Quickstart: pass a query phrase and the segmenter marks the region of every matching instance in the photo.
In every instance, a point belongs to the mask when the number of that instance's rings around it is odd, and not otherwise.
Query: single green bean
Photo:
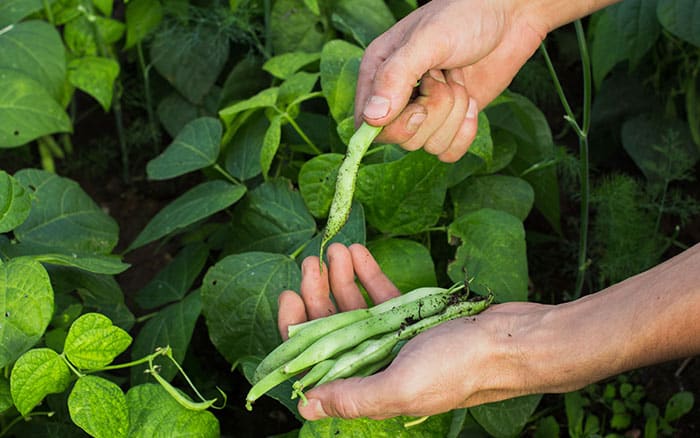
[[[319,260],[323,260],[324,247],[340,230],[348,219],[355,189],[355,185],[361,161],[372,142],[380,132],[383,127],[375,127],[363,122],[349,141],[346,154],[337,174],[334,196],[332,200],[326,225],[320,247]]]
[[[252,410],[252,404],[260,397],[280,384],[299,373],[291,374],[284,371],[284,366],[281,366],[266,375],[251,387],[246,397],[246,409],[250,411]]]
[[[371,339],[364,341],[354,348],[340,355],[333,365],[318,382],[318,385],[331,381],[347,377],[352,376],[364,367],[381,360],[389,355],[393,348],[399,341],[395,332],[392,332],[375,339]]]
[[[332,368],[335,362],[335,359],[326,359],[313,366],[305,375],[295,382],[292,385],[293,390],[291,398],[294,399],[298,396],[302,396],[304,389],[313,385],[314,385],[325,376],[328,371]]]

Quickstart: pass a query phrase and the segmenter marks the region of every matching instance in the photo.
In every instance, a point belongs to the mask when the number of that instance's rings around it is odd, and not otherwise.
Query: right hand
[[[514,0],[433,0],[410,14],[372,42],[368,47],[361,63],[355,104],[357,122],[364,120],[374,126],[385,126],[377,141],[400,144],[406,150],[424,149],[446,162],[454,162],[464,155],[476,135],[478,110],[484,108],[508,86],[517,72],[537,49],[549,29],[536,18],[525,13],[520,1]],[[420,79],[419,96],[409,103],[414,87]]]

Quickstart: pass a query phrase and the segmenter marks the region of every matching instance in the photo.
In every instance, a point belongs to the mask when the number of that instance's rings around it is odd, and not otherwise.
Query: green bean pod
[[[295,357],[316,341],[329,333],[353,323],[371,317],[371,312],[367,309],[355,309],[357,310],[339,313],[327,317],[314,320],[315,325],[310,325],[300,330],[299,335],[289,339],[279,345],[262,360],[256,369],[253,378],[253,383],[256,383],[265,376],[271,372]]]
[[[337,174],[334,196],[332,200],[326,225],[320,247],[319,259],[323,261],[323,253],[325,245],[339,232],[348,219],[355,189],[355,185],[361,161],[372,142],[381,131],[382,127],[375,127],[363,122],[349,141],[346,154]]]
[[[252,404],[259,398],[266,393],[295,375],[284,372],[283,366],[281,366],[266,375],[251,387],[246,397],[246,409],[251,412],[252,409]]]
[[[399,341],[397,334],[392,332],[378,338],[366,340],[361,343],[356,347],[340,355],[333,365],[318,382],[318,385],[338,379],[352,376],[363,368],[379,361],[388,356],[391,352],[393,348]]]
[[[311,370],[303,376],[292,385],[293,390],[291,398],[294,399],[298,396],[302,396],[304,389],[313,385],[314,385],[325,376],[328,371],[333,367],[335,360],[333,359],[327,359],[318,363],[311,368]]]

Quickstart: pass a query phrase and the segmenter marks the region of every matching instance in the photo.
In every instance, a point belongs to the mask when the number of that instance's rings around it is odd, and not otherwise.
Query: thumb
[[[387,410],[388,397],[391,397],[392,393],[381,389],[381,373],[366,377],[359,377],[337,380],[320,386],[306,393],[308,404],[300,401],[298,406],[300,414],[307,420],[317,420],[328,417],[335,417],[349,419],[353,418],[366,417],[377,419],[390,417],[391,415]]]

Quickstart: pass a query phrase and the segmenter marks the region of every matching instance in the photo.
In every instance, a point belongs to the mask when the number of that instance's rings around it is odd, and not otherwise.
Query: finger
[[[349,247],[349,251],[352,257],[352,262],[356,273],[360,281],[367,291],[372,301],[376,304],[386,301],[402,294],[393,283],[383,272],[373,256],[365,246],[358,244],[354,244]]]
[[[427,116],[427,111],[425,107],[418,103],[409,103],[399,116],[393,121],[385,126],[375,140],[382,143],[390,143],[402,145],[412,138],[416,133]]]
[[[306,309],[302,297],[295,292],[290,290],[284,290],[278,298],[278,328],[283,340],[288,340],[288,327],[291,325],[298,324],[307,321]]]
[[[300,291],[305,305],[306,313],[309,319],[315,319],[336,313],[336,309],[330,297],[330,289],[328,279],[328,269],[325,268],[321,271],[318,257],[312,256],[306,258],[302,263],[302,277]]]
[[[448,149],[463,125],[467,111],[469,99],[465,86],[462,69],[458,68],[447,71],[446,78],[453,101],[449,112],[440,126],[426,139],[423,148],[429,153],[436,155],[443,153]]]
[[[346,246],[341,244],[336,243],[329,246],[328,251],[331,290],[339,309],[345,311],[368,307],[355,281],[355,273],[353,267],[353,261],[350,252]]]
[[[469,98],[468,108],[465,117],[462,121],[458,131],[452,140],[448,148],[444,151],[438,154],[438,158],[444,162],[451,163],[457,161],[466,153],[476,137],[478,126],[478,104],[474,98]]]

